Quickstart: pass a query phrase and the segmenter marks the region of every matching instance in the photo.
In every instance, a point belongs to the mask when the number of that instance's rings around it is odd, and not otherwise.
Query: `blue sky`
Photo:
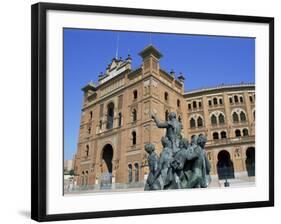
[[[177,76],[181,71],[186,78],[185,83],[185,90],[189,90],[206,87],[216,86],[223,83],[226,84],[255,82],[255,40],[251,38],[223,37],[174,34],[168,34],[133,32],[125,32],[75,29],[64,29],[64,153],[65,159],[72,159],[77,147],[83,93],[80,89],[90,81],[96,82],[100,72],[104,72],[107,66],[116,54],[117,39],[119,39],[118,57],[126,58],[129,53],[132,58],[132,65],[134,69],[141,65],[141,58],[138,54],[142,49],[151,43],[164,55],[160,62],[161,68],[169,72],[173,69]]]

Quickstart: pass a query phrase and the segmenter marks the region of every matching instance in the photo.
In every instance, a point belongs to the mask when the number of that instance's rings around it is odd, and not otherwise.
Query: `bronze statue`
[[[170,112],[168,116],[168,121],[160,122],[156,115],[152,114],[152,118],[155,122],[158,128],[166,128],[166,137],[171,141],[172,145],[173,153],[175,153],[178,149],[178,145],[179,141],[181,138],[181,132],[182,126],[181,122],[178,121],[175,113],[174,112]]]
[[[147,159],[148,161],[149,170],[149,174],[146,182],[144,190],[160,190],[161,188],[159,181],[154,178],[155,175],[158,169],[158,157],[156,153],[155,152],[155,146],[152,144],[146,144],[145,147],[145,151],[149,154]]]
[[[193,136],[190,145],[187,139],[183,138],[181,134],[182,124],[177,118],[175,113],[171,112],[168,116],[168,121],[162,122],[152,113],[152,118],[155,122],[158,128],[166,128],[166,135],[162,137],[161,141],[163,146],[163,148],[159,158],[155,152],[155,147],[151,144],[145,144],[145,150],[149,155],[148,157],[149,173],[144,190],[174,189],[191,188],[207,188],[211,180],[210,175],[211,166],[206,154],[205,147],[207,140],[206,136],[202,135],[197,136]]]

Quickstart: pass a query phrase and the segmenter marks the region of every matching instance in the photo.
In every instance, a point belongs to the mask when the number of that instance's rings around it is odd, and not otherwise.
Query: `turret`
[[[149,73],[153,73],[158,75],[159,73],[160,66],[159,65],[159,60],[162,56],[162,55],[153,45],[149,45],[140,52],[139,54],[142,58],[143,59],[143,63],[142,65],[144,74]]]

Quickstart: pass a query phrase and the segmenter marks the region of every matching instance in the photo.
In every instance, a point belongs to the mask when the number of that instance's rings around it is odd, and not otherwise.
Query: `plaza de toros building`
[[[187,92],[184,91],[184,75],[165,71],[160,68],[159,61],[162,55],[154,46],[150,45],[138,53],[142,58],[142,65],[138,68],[132,69],[131,64],[132,60],[130,56],[124,60],[114,58],[103,73],[99,74],[99,80],[97,84],[89,83],[83,88],[84,94],[77,151],[74,160],[74,168],[77,186],[88,189],[119,188],[128,188],[143,187],[148,170],[144,145],[148,143],[154,144],[158,154],[162,151],[161,138],[166,130],[157,128],[151,117],[152,112],[162,121],[166,120],[169,112],[175,112],[183,125],[182,135],[189,139],[194,135],[204,134],[209,138],[206,147],[207,154],[212,166],[212,176],[219,179],[255,176],[255,86],[251,84],[227,85],[218,87]]]

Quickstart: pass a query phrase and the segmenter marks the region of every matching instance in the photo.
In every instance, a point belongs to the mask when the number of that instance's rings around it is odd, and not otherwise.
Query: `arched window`
[[[222,131],[220,134],[222,139],[225,138],[227,138],[227,135],[225,131]]]
[[[200,102],[198,102],[199,109],[200,108],[202,107],[202,103]]]
[[[193,118],[191,118],[190,121],[190,128],[193,128],[197,125],[195,123],[195,119]]]
[[[214,98],[213,100],[213,104],[216,105],[218,104],[217,98]]]
[[[240,102],[243,103],[243,98],[244,97],[240,96]]]
[[[135,176],[134,174],[135,178],[135,182],[139,182],[139,167],[138,163],[135,163],[134,166]]]
[[[246,129],[243,129],[243,136],[249,136],[248,129],[244,128]]]
[[[212,115],[211,118],[211,124],[213,125],[217,125],[217,117],[214,115]]]
[[[180,103],[181,104],[179,99],[177,99],[177,107],[180,107]]]
[[[164,98],[167,102],[168,98],[168,93],[166,91],[164,94]]]
[[[85,154],[87,158],[89,155],[89,145],[86,145],[86,147]]]
[[[203,125],[203,120],[200,116],[197,120],[197,125],[198,127],[202,127]]]
[[[88,134],[91,134],[91,127],[89,125],[88,130]]]
[[[168,121],[168,119],[169,111],[167,109],[165,112],[165,120]]]
[[[191,103],[193,104],[193,108],[197,108],[197,103],[198,102],[194,101]]]
[[[134,130],[132,133],[132,144],[135,145],[136,145],[136,132]]]
[[[235,135],[236,137],[240,137],[241,136],[241,132],[238,128],[236,131],[235,129]]]
[[[118,126],[120,127],[122,124],[122,114],[120,111],[118,114]]]
[[[113,128],[114,114],[114,105],[113,103],[109,103],[107,107],[107,129],[109,129]]]
[[[250,96],[249,97],[250,102],[253,102],[253,98],[254,97]]]
[[[232,104],[233,102],[233,100],[230,96],[229,101],[229,103]]]
[[[221,104],[222,106],[223,102],[221,97],[219,100],[219,104]]]
[[[239,121],[238,115],[235,111],[232,115],[232,118],[234,123],[238,123]]]
[[[255,121],[255,109],[253,112],[253,117]]]
[[[132,166],[130,163],[128,166],[128,182],[131,183],[132,181]]]
[[[133,94],[134,99],[137,99],[138,95],[138,93],[136,89],[135,91],[134,89]]]
[[[246,115],[242,110],[240,113],[240,118],[241,122],[246,122]]]
[[[224,124],[225,122],[224,115],[223,114],[219,114],[219,124]]]
[[[135,109],[134,108],[132,114],[133,122],[137,121],[137,110]]]
[[[218,132],[214,132],[213,134],[213,138],[214,140],[219,139],[219,135]]]
[[[238,101],[238,96],[236,94],[234,97],[234,102],[237,103]]]
[[[212,101],[210,100],[208,100],[209,107],[210,106],[212,105]]]
[[[188,109],[191,110],[191,104],[189,102],[188,107]]]

